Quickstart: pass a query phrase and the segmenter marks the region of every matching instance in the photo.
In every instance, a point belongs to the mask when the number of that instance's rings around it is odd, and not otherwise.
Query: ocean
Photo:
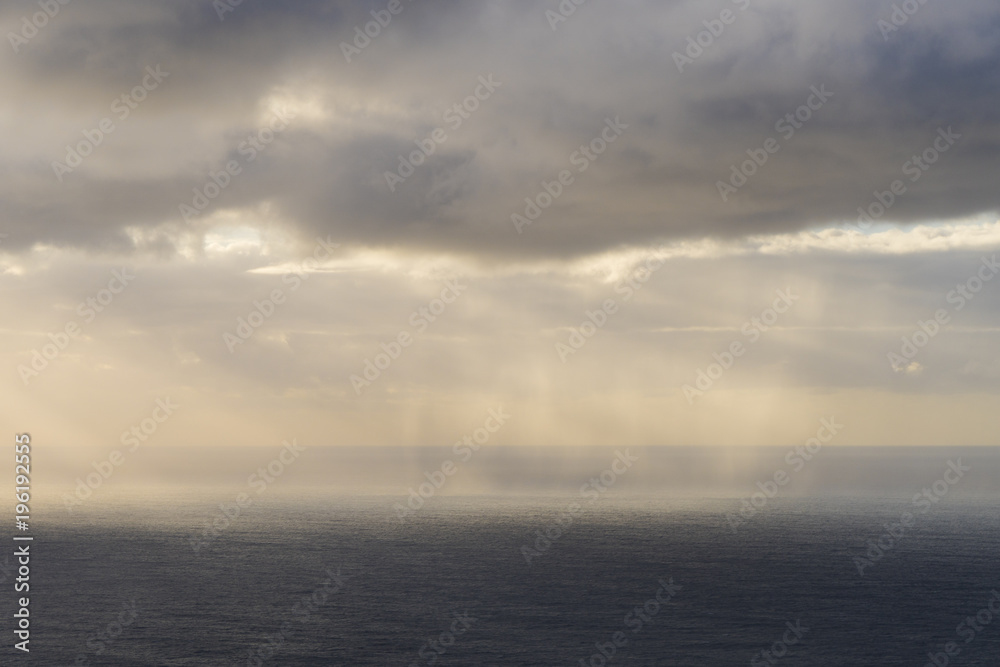
[[[218,502],[161,502],[140,506],[102,503],[36,517],[31,550],[31,654],[4,649],[15,664],[166,666],[227,665],[324,666],[533,666],[922,665],[1000,666],[1000,517],[996,503],[947,497],[924,511],[908,499],[775,499],[736,526],[740,503],[734,499],[657,500],[602,497],[591,502],[575,497],[439,497],[400,519],[396,497],[267,498],[221,521],[209,532],[200,528],[224,514]],[[7,619],[14,613],[13,601],[5,595]],[[11,584],[8,561],[1,576]]]

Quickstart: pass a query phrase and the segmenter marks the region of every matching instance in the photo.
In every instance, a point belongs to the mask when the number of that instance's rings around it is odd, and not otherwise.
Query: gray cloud
[[[5,247],[22,250],[36,243],[125,251],[132,245],[125,228],[161,228],[165,244],[177,240],[178,204],[235,154],[237,144],[260,126],[262,107],[275,100],[311,100],[319,113],[300,117],[212,206],[240,212],[267,204],[282,223],[307,238],[325,233],[354,244],[490,255],[567,256],[660,239],[779,232],[849,220],[897,177],[904,162],[931,144],[939,127],[953,127],[962,139],[901,196],[885,218],[899,222],[955,218],[999,208],[993,174],[1000,152],[1000,114],[995,98],[1000,49],[993,39],[1000,11],[988,1],[924,7],[885,41],[875,23],[891,11],[891,4],[758,2],[742,13],[733,3],[588,3],[552,32],[543,12],[556,4],[410,2],[349,65],[339,49],[382,3],[315,2],[287,4],[246,1],[220,21],[209,3],[104,2],[67,6],[17,54],[8,51],[0,70],[10,92],[2,123],[11,145],[0,162],[0,223],[10,235]],[[140,82],[144,66],[159,64],[171,75],[63,184],[56,181],[50,164],[109,112],[110,100]],[[618,116],[630,127],[522,236],[515,233],[510,216],[569,164],[572,152],[598,135],[606,118]],[[493,72],[504,84],[393,194],[382,175],[438,125],[446,108],[472,94],[478,76]],[[774,122],[804,103],[813,85],[824,85],[835,94],[728,202],[721,201],[714,184],[776,132]],[[727,6],[738,19],[680,74],[671,56]],[[35,5],[24,2],[7,6],[0,19],[13,28]]]

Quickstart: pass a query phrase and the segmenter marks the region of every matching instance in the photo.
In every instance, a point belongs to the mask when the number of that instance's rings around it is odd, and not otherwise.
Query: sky
[[[157,447],[273,447],[292,437],[315,446],[447,446],[489,425],[491,445],[532,447],[785,446],[805,442],[827,417],[845,424],[831,442],[843,446],[995,445],[1000,371],[998,164],[1000,157],[1000,6],[989,0],[946,3],[731,1],[700,2],[344,1],[263,2],[107,0],[46,5],[21,0],[3,4],[0,118],[0,284],[7,313],[0,328],[0,396],[9,420],[38,440],[98,457],[126,445],[131,428]]]

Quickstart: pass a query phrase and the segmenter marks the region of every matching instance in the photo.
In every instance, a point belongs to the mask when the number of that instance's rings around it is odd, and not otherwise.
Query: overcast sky
[[[1000,369],[998,357],[1000,210],[1000,7],[992,0],[926,3],[909,16],[886,1],[793,2],[789,0],[586,2],[564,17],[556,0],[348,2],[73,0],[48,17],[36,3],[17,0],[1,6],[0,113],[0,283],[7,313],[0,329],[0,397],[16,428],[50,443],[105,452],[120,446],[120,434],[154,415],[158,397],[180,405],[148,438],[153,445],[279,446],[286,437],[317,445],[448,445],[485,424],[489,409],[502,406],[511,416],[490,438],[495,445],[787,445],[815,436],[821,418],[835,416],[846,425],[834,442],[845,445],[995,445]]]

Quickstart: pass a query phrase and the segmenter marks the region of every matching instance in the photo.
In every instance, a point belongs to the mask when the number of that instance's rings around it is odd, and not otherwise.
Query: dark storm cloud
[[[959,217],[999,208],[994,169],[1000,157],[1000,44],[993,38],[1000,23],[996,3],[926,4],[886,40],[875,22],[891,15],[892,3],[751,2],[745,12],[739,3],[586,3],[552,30],[544,12],[558,3],[408,2],[348,64],[341,45],[388,3],[306,2],[292,4],[246,0],[220,19],[211,3],[70,2],[26,44],[6,52],[0,70],[9,94],[0,119],[9,146],[0,160],[0,223],[8,250],[39,244],[128,249],[127,228],[160,228],[166,239],[185,225],[177,210],[212,171],[239,157],[237,145],[261,126],[261,109],[276,100],[310,100],[319,112],[302,113],[201,217],[222,209],[249,210],[269,202],[280,220],[306,237],[331,234],[344,242],[492,255],[571,255],[664,238],[743,235],[849,221],[902,174],[903,163],[933,144],[939,128],[951,128],[962,137],[898,199],[884,219],[900,222]],[[50,164],[109,112],[110,101],[141,81],[144,67],[160,64],[171,75],[61,184]],[[478,77],[493,73],[503,84],[393,193],[383,176],[443,122],[445,110],[473,94]],[[576,179],[520,236],[509,219],[566,168]],[[715,185],[773,136],[781,147],[726,203]],[[617,116],[629,129],[582,173],[576,173],[570,156]],[[673,57],[726,8],[736,20],[679,73]],[[774,123],[806,102],[814,85],[834,93],[791,137],[781,135]],[[37,5],[19,1],[0,12],[4,28],[13,32]]]

